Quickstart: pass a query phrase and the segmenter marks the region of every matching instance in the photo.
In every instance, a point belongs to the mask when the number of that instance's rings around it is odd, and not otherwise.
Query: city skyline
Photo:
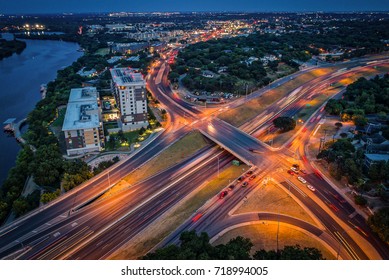
[[[298,0],[292,2],[283,0],[279,1],[256,1],[246,0],[240,1],[238,8],[236,2],[229,0],[225,1],[217,0],[210,2],[199,1],[188,3],[183,3],[177,0],[173,0],[164,2],[152,0],[145,2],[135,2],[119,0],[101,0],[97,2],[92,0],[87,0],[79,1],[71,0],[64,2],[58,1],[38,0],[33,2],[25,0],[13,1],[6,1],[2,0],[0,13],[9,14],[21,14],[36,13],[40,14],[49,13],[85,13],[89,12],[93,13],[98,12],[158,12],[188,12],[192,11],[197,12],[228,12],[232,11],[239,12],[305,12],[313,11],[328,12],[332,12],[373,11],[387,11],[388,4],[383,1],[373,0],[368,2],[360,0],[355,1],[343,0],[336,1],[332,0],[324,2],[315,2],[304,0]]]

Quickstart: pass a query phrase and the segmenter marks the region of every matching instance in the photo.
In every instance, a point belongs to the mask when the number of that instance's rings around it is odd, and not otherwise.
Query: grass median
[[[247,165],[235,166],[231,165],[220,172],[219,179],[216,175],[207,182],[200,186],[180,202],[170,209],[131,240],[121,249],[111,256],[111,259],[136,259],[144,255],[171,233],[180,225],[184,222],[203,205],[210,199],[216,195],[233,180],[240,176],[244,171],[248,169]]]
[[[262,249],[269,250],[277,250],[277,224],[265,222],[264,224],[258,224],[239,227],[227,232],[215,241],[213,245],[224,244],[233,238],[240,236],[247,238],[250,238],[254,245],[251,253]],[[286,224],[280,223],[278,235],[278,245],[280,249],[286,246],[290,246],[298,244],[302,247],[313,247],[320,250],[324,258],[331,260],[335,259],[335,256],[318,240],[303,232],[288,226]]]
[[[119,182],[101,197],[101,199],[116,193],[125,189],[137,183],[162,171],[167,169],[172,166],[182,161],[184,158],[189,157],[202,148],[209,144],[202,135],[200,132],[195,131],[188,134],[160,153],[160,154],[153,158],[142,166],[132,172],[122,180]]]
[[[130,173],[124,180],[131,184],[134,184],[140,181],[145,179],[145,176],[150,177],[180,162],[185,158],[189,157],[202,148],[208,145],[208,143],[205,139],[200,132],[195,131],[188,134],[163,151],[158,155],[139,168]]]
[[[306,212],[291,196],[278,186],[272,182],[270,182],[265,185],[260,185],[255,191],[233,214],[239,214],[251,212],[270,212],[283,214],[291,216],[307,222],[313,224],[315,224],[314,220]]]
[[[219,115],[219,118],[237,127],[241,125],[251,119],[257,115],[261,114],[266,108],[275,102],[287,95],[288,93],[302,85],[320,76],[325,75],[339,68],[335,67],[329,67],[327,68],[316,69],[300,75],[293,79],[281,85],[275,89],[270,90],[261,96],[255,99],[249,101],[237,107],[227,111]]]

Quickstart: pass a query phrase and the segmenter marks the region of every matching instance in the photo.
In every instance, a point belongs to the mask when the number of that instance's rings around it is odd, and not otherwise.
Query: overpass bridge
[[[198,130],[205,136],[232,154],[246,164],[252,166],[260,167],[267,164],[268,161],[263,153],[267,151],[263,143],[262,143],[257,139],[227,123],[217,118],[209,120],[205,120],[200,123]]]

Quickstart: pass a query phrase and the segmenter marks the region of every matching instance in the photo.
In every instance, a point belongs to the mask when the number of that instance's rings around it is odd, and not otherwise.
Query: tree
[[[170,245],[166,247],[157,249],[156,251],[143,256],[143,259],[150,260],[206,260],[251,260],[250,252],[253,245],[250,239],[239,236],[230,240],[229,242],[215,246],[210,245],[207,233],[202,232],[199,236],[193,231],[188,232],[183,232],[180,237],[181,245]],[[302,248],[298,245],[293,246],[287,246],[282,250],[278,252],[261,250],[256,252],[253,257],[255,259],[294,259],[298,260],[307,259],[322,259],[322,254],[318,249],[312,248]]]
[[[141,127],[141,129],[139,131],[139,135],[143,135],[146,131],[147,130],[143,127]]]
[[[39,147],[35,153],[33,161],[31,163],[31,168],[34,179],[37,184],[43,186],[50,186],[54,184],[59,182],[63,169],[64,161],[57,145],[51,144],[53,145],[43,146]]]
[[[359,205],[363,206],[367,204],[367,202],[366,198],[361,195],[355,195],[354,198],[356,204]]]
[[[292,130],[296,127],[296,121],[289,117],[277,117],[273,122],[274,126],[280,129],[284,132],[286,132]]]
[[[389,242],[389,207],[381,209],[373,215],[369,217],[368,222],[368,223],[372,230],[378,234],[381,239],[385,242]]]
[[[336,129],[338,130],[344,125],[340,122],[336,122],[335,125]]]
[[[281,250],[277,252],[273,250],[268,251],[262,250],[258,251],[253,255],[253,259],[258,260],[323,260],[322,253],[318,249],[310,247],[306,247],[302,248],[298,245],[292,246],[286,246]]]
[[[354,116],[353,117],[353,121],[356,126],[362,126],[362,127],[367,125],[368,123],[368,121],[364,116],[360,115],[356,115]]]
[[[46,192],[41,195],[40,201],[44,204],[45,204],[57,198],[60,194],[60,189],[58,189],[54,192]]]

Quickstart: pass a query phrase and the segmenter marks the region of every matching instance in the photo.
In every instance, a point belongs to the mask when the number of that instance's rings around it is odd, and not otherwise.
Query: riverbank
[[[8,57],[0,61],[0,83],[2,87],[0,94],[2,105],[0,112],[0,119],[1,123],[10,118],[14,118],[18,121],[28,117],[28,130],[23,136],[31,145],[31,136],[36,134],[37,125],[41,122],[44,128],[44,117],[49,115],[50,108],[45,109],[49,111],[41,112],[42,116],[36,116],[36,108],[40,108],[44,105],[41,101],[40,86],[56,79],[58,70],[64,69],[84,54],[78,51],[79,44],[57,41],[24,40],[27,47],[21,54]],[[39,166],[36,156],[31,149],[19,145],[15,140],[5,133],[0,133],[0,159],[0,182],[2,190],[0,194],[0,223],[6,219],[11,209],[16,209],[19,215],[27,211],[36,204],[36,199],[40,197],[30,197],[25,198],[20,196],[26,180]],[[40,146],[48,146],[56,141],[51,140],[41,142]],[[40,129],[41,133],[49,133],[44,129]],[[43,151],[37,151],[38,156]]]

